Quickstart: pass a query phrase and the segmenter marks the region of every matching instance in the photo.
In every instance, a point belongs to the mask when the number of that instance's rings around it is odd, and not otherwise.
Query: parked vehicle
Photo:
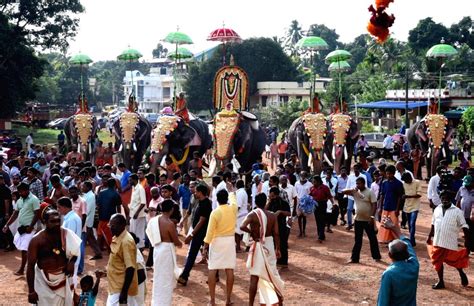
[[[54,129],[59,129],[57,130],[64,129],[67,119],[68,118],[58,118],[51,121],[46,124],[46,127]]]
[[[383,155],[383,146],[384,134],[382,133],[365,133],[367,134],[363,134],[368,143],[368,149],[367,147],[368,156],[370,156],[375,159],[376,158]]]

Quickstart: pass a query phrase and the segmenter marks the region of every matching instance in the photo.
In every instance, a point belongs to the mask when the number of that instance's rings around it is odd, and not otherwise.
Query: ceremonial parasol
[[[342,77],[341,73],[350,69],[350,66],[347,62],[352,56],[350,52],[344,50],[336,49],[328,54],[325,58],[326,62],[330,63],[330,66],[328,68],[329,71],[334,71],[338,73],[339,89],[339,102],[342,104]],[[341,104],[339,109],[343,109]]]
[[[74,65],[78,65],[80,68],[80,74],[81,80],[80,78],[81,86],[81,111],[88,111],[84,109],[85,107],[84,102],[83,78],[83,68],[84,64],[86,66],[93,62],[91,58],[87,55],[80,53],[78,54],[73,56],[68,62]]]
[[[442,69],[445,65],[444,61],[453,56],[457,54],[458,52],[454,47],[448,44],[445,44],[444,38],[442,38],[441,43],[433,46],[427,51],[426,56],[428,58],[435,58],[440,60],[439,83],[439,88],[438,111],[439,114],[441,107],[440,102],[441,104],[441,97],[442,75]]]
[[[176,85],[177,81],[176,74],[177,67],[178,53],[178,46],[180,45],[189,44],[193,44],[193,42],[191,38],[186,34],[181,32],[179,32],[179,28],[178,26],[177,31],[169,33],[163,40],[165,42],[176,45],[175,46],[175,58],[174,56],[175,63],[173,71],[174,85],[174,91],[173,95],[174,95],[173,99],[176,100]]]
[[[300,49],[305,49],[309,51],[310,51],[310,64],[313,65],[313,52],[317,51],[326,50],[327,50],[329,46],[328,45],[326,41],[322,38],[317,36],[307,36],[302,38],[297,42],[296,47]],[[313,98],[313,91],[315,87],[315,79],[316,77],[314,73],[312,73],[313,75],[313,80],[312,85],[310,91],[310,100],[314,99]],[[313,68],[312,72],[314,72]]]
[[[125,50],[118,56],[117,55],[118,60],[124,61],[128,61],[129,63],[129,67],[131,75],[131,83],[132,87],[130,96],[133,96],[134,92],[133,74],[131,66],[132,61],[136,61],[143,56],[142,55],[139,51],[138,51],[134,49],[130,48],[130,45],[129,48]]]
[[[180,60],[183,59],[191,58],[193,57],[193,53],[187,49],[183,47],[179,47],[177,51],[177,53],[170,54],[168,57],[171,59],[175,60],[176,59]]]
[[[209,41],[218,41],[223,43],[223,65],[224,67],[226,61],[225,57],[226,53],[226,44],[229,43],[240,43],[242,40],[238,33],[232,29],[230,28],[226,28],[224,23],[222,27],[215,30],[210,33],[207,39]]]

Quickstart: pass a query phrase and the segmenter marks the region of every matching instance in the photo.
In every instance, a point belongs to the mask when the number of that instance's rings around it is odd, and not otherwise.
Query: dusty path
[[[367,239],[364,240],[360,263],[356,265],[347,265],[353,241],[353,232],[348,232],[341,226],[335,226],[333,234],[327,234],[327,241],[322,244],[316,242],[314,217],[308,220],[308,237],[301,239],[295,238],[295,227],[290,237],[289,269],[281,273],[286,283],[285,298],[287,304],[301,305],[328,304],[338,305],[345,304],[357,304],[363,302],[376,303],[381,274],[389,263],[386,246],[381,248],[383,262],[377,264],[371,259]],[[423,196],[422,209],[418,220],[417,251],[421,264],[418,291],[418,303],[467,305],[474,302],[474,291],[472,287],[462,289],[456,270],[449,267],[445,269],[447,290],[435,291],[430,288],[436,280],[436,274],[428,260],[425,242],[431,215],[425,196]],[[8,253],[0,252],[0,305],[27,305],[27,290],[25,278],[13,276],[13,273],[20,263],[20,252]],[[208,291],[206,283],[206,266],[196,265],[192,272],[187,287],[178,286],[174,293],[174,305],[198,304],[205,304],[208,300]],[[238,257],[233,301],[238,305],[246,304],[247,299],[249,274],[245,268],[246,253],[241,253]],[[97,305],[105,305],[107,293],[107,279],[102,282]],[[104,268],[107,262],[105,258],[96,262],[87,261],[87,271],[92,271],[97,268]],[[184,265],[186,248],[178,250],[178,264]],[[217,290],[219,303],[224,302],[222,279]],[[151,301],[152,271],[147,282],[148,292],[147,301]],[[470,269],[467,274],[474,285],[474,272]],[[423,188],[426,193],[425,182]],[[91,252],[88,248],[88,257]]]

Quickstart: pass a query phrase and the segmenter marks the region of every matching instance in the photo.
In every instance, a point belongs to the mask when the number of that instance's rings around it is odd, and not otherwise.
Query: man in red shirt
[[[313,186],[310,190],[310,194],[317,203],[316,208],[314,212],[317,228],[318,238],[318,242],[321,243],[325,238],[325,228],[327,216],[327,202],[330,201],[334,204],[334,201],[329,188],[324,184],[320,176],[317,175],[313,177]]]
[[[288,144],[283,137],[281,141],[278,145],[278,150],[280,162],[281,164],[285,161],[285,157],[288,146]]]

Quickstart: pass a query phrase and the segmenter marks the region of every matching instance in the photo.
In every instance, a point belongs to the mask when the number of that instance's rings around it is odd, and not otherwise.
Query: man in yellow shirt
[[[403,182],[403,186],[405,191],[404,199],[405,197],[405,204],[402,210],[407,214],[407,218],[409,223],[410,241],[413,247],[416,246],[415,236],[416,228],[416,222],[418,214],[420,208],[421,188],[420,181],[414,180],[412,175],[407,172],[402,174],[401,178]]]
[[[109,285],[108,292],[107,306],[130,305],[138,305],[135,299],[138,293],[137,260],[136,261],[137,249],[134,239],[126,229],[126,220],[124,216],[120,214],[114,214],[111,218],[109,223],[113,237],[110,247],[111,251],[107,267],[107,276]]]
[[[204,239],[204,250],[203,255],[208,258],[208,267],[209,271],[208,278],[208,283],[210,294],[210,304],[215,306],[215,292],[217,273],[219,269],[224,269],[226,273],[226,305],[231,304],[231,297],[234,280],[234,271],[236,263],[236,256],[235,239],[234,239],[238,208],[233,185],[228,183],[227,189],[230,193],[230,196],[226,190],[221,190],[217,192],[217,199],[219,206],[211,213],[206,235]]]

